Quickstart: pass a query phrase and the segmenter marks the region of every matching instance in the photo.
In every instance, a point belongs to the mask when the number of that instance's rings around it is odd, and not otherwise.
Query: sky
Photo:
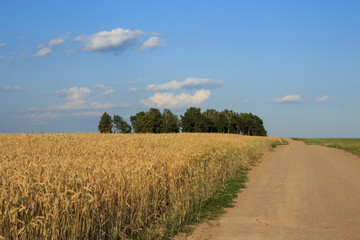
[[[229,109],[238,112],[250,112],[262,118],[268,135],[286,137],[360,137],[360,1],[335,0],[238,0],[146,1],[38,0],[34,1],[0,0],[0,132],[10,133],[53,132],[96,132],[101,115],[105,112],[119,115],[129,122],[129,117],[140,111],[148,111],[152,106],[161,110],[167,108],[180,117],[189,107],[220,110]]]

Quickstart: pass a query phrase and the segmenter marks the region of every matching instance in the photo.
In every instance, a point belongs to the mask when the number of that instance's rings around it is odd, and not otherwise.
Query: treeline
[[[130,117],[132,127],[118,115],[114,115],[113,119],[106,112],[103,114],[99,123],[98,130],[102,133],[131,133],[131,129],[135,133],[170,133],[187,132],[210,133],[227,133],[257,136],[266,136],[267,132],[264,127],[262,119],[257,116],[250,113],[237,113],[231,110],[224,110],[220,112],[214,109],[208,109],[202,113],[200,108],[190,107],[186,111],[180,118],[168,109],[164,109],[162,114],[159,109],[153,108],[146,112],[142,111]]]

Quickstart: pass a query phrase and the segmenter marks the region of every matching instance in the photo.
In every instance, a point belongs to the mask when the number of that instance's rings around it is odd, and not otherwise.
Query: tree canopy
[[[133,128],[133,133],[169,133],[188,132],[211,133],[226,133],[247,135],[254,136],[267,136],[267,132],[264,127],[263,120],[259,117],[250,113],[239,113],[226,109],[220,112],[214,109],[208,109],[202,113],[201,108],[189,107],[180,118],[168,109],[164,109],[162,114],[159,109],[151,108],[147,112],[141,111],[130,117],[132,127],[118,115],[114,115],[113,119],[105,112],[101,118],[98,129],[102,133],[111,133],[114,124],[115,133],[130,133]]]
[[[112,133],[112,120],[110,115],[106,112],[105,111],[101,118],[99,122],[98,129],[100,133]]]

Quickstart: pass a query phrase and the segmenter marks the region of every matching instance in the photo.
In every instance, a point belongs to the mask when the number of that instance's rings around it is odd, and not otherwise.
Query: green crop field
[[[339,148],[349,152],[351,152],[359,156],[360,156],[360,138],[292,138],[295,140],[303,141],[307,144],[314,145],[319,145],[329,147]]]

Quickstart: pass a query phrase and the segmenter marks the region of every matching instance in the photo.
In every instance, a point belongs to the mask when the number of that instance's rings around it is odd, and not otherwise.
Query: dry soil
[[[198,225],[190,236],[180,235],[174,239],[185,239],[189,240],[206,239],[228,240],[233,239],[245,240],[264,239],[324,239],[328,240],[333,239],[360,239],[360,157],[340,150],[318,146],[310,146],[303,143],[289,139],[289,145],[279,147],[263,156],[259,165],[250,172],[247,187],[239,194],[234,208],[227,209],[227,213],[218,220],[205,223]]]

